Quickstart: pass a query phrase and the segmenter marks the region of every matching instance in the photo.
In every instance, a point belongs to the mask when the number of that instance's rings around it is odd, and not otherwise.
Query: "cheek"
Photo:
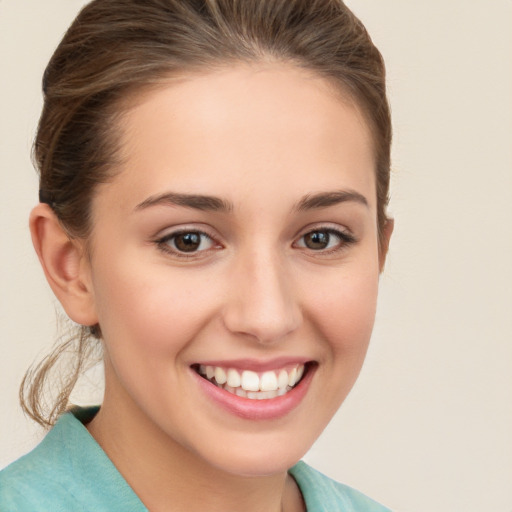
[[[378,286],[378,270],[373,270],[369,272],[353,272],[327,280],[326,287],[318,283],[314,304],[316,324],[328,346],[330,358],[334,364],[346,363],[351,361],[355,364],[362,364],[372,332],[375,316]]]
[[[117,262],[115,266],[108,264],[102,267],[97,265],[94,277],[99,321],[104,339],[105,355],[108,361],[106,377],[109,388],[122,396],[129,396],[148,414],[161,408],[162,404],[179,398],[169,395],[169,389],[180,384],[183,374],[183,354],[212,315],[214,291],[207,287],[198,294],[200,282],[189,275],[169,270],[152,271],[152,266],[144,263],[140,258],[133,260],[139,263],[133,267],[128,258],[111,258]],[[171,407],[177,411],[180,407]]]
[[[120,346],[124,352],[133,353],[145,358],[165,356],[165,353],[173,354],[181,350],[209,320],[214,313],[215,290],[204,286],[204,277],[196,273],[177,272],[171,268],[157,271],[139,258],[110,258],[106,261],[115,261],[116,265],[97,265],[94,277],[95,298],[100,326],[108,349],[115,350]]]
[[[326,426],[350,392],[360,372],[365,358],[373,327],[375,316],[378,282],[378,270],[356,272],[352,266],[353,271],[341,272],[317,281],[314,294],[310,295],[311,300],[309,310],[314,330],[313,335],[316,343],[322,346],[317,382],[320,387],[318,394],[322,398],[310,403],[312,429],[316,428],[317,418],[323,418],[322,429]]]

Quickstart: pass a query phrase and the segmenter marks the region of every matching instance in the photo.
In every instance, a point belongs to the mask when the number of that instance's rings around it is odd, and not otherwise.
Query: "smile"
[[[300,382],[304,374],[306,368],[304,364],[296,364],[283,368],[262,372],[257,372],[250,370],[239,370],[232,368],[226,368],[218,366],[202,365],[194,365],[193,368],[198,374],[216,386],[236,396],[246,398],[253,400],[267,400],[286,395],[290,391]]]

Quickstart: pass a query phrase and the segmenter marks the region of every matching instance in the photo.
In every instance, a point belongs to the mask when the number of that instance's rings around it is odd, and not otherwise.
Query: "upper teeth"
[[[222,386],[224,384],[230,388],[240,388],[248,392],[286,390],[287,387],[292,387],[299,382],[304,372],[304,365],[300,364],[287,369],[281,369],[259,373],[249,370],[244,370],[240,372],[233,368],[225,368],[216,366],[204,365],[200,365],[198,372],[212,382],[214,378],[216,384]]]

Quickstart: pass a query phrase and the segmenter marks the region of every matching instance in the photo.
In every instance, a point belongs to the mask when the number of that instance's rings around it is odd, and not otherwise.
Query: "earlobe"
[[[30,228],[33,244],[45,274],[47,280],[54,293],[68,315],[73,321],[82,325],[95,325],[98,321],[95,310],[93,291],[90,280],[89,265],[81,241],[71,239],[61,225],[53,210],[46,204],[38,204],[32,211],[30,217]]]
[[[393,232],[394,228],[394,219],[389,218],[384,225],[380,239],[381,241],[379,251],[379,262],[380,272],[382,272],[384,268],[389,247],[391,236]]]

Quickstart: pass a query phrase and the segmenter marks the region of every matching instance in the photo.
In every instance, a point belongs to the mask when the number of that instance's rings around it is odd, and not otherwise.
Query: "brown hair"
[[[237,62],[254,62],[268,58],[291,63],[313,71],[335,83],[342,92],[353,98],[365,116],[373,135],[376,162],[378,225],[382,244],[388,197],[390,166],[391,122],[385,87],[384,61],[362,24],[340,0],[94,0],[82,10],[68,30],[47,66],[43,80],[44,104],[34,145],[34,159],[40,174],[40,200],[50,204],[63,226],[72,237],[87,238],[90,231],[91,201],[97,185],[111,178],[118,162],[118,136],[116,122],[126,106],[123,101],[139,89],[158,82],[167,76],[185,71],[197,71]],[[30,416],[48,427],[68,405],[69,395],[84,365],[91,334],[100,338],[99,326],[81,329],[76,350],[79,356],[48,414],[42,409],[43,385],[63,350],[62,345],[24,378],[20,392],[22,407]]]

